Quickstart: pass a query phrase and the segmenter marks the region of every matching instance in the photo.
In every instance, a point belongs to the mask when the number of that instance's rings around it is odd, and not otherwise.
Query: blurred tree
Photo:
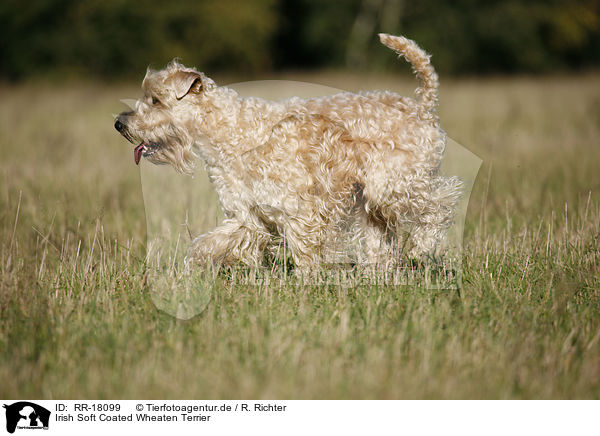
[[[1,0],[0,5],[0,77],[16,79],[31,75],[68,71],[107,77],[142,73],[149,64],[159,68],[175,56],[205,71],[232,69],[247,71],[275,68],[313,68],[349,66],[353,68],[403,68],[380,44],[376,35],[381,31],[409,36],[434,55],[434,63],[440,71],[456,73],[535,72],[600,65],[600,0],[388,0],[174,0],[167,2],[148,0],[29,0],[26,4],[16,0]]]
[[[441,70],[458,73],[521,72],[536,72],[600,64],[600,52],[594,49],[600,39],[600,9],[598,0],[455,0],[451,5],[438,0],[422,0],[406,4],[404,17],[399,30],[418,41],[434,55],[436,66]]]
[[[281,17],[274,53],[278,67],[293,67],[348,66],[354,68],[404,68],[378,43],[377,32],[403,34],[414,39],[434,56],[435,65],[441,71],[456,73],[537,72],[600,65],[600,0],[453,0],[422,0],[411,2],[400,0],[327,0],[323,1],[301,0],[279,0]]]
[[[382,32],[389,33],[395,33],[399,28],[404,0],[362,0],[360,10],[355,19],[348,41],[346,51],[346,63],[351,67],[355,67],[364,68],[367,64],[369,57],[369,43],[377,34]]]
[[[306,68],[341,65],[344,61],[348,38],[360,4],[360,0],[278,0],[279,25],[273,37],[273,52],[274,65],[279,68]]]
[[[174,0],[169,2],[112,0],[28,0],[26,8],[19,0],[3,0],[0,5],[0,75],[14,79],[49,69],[68,69],[106,76],[143,71],[149,63],[159,67],[174,57],[180,57],[185,63],[205,69],[234,68],[249,70],[262,69],[269,66],[268,42],[276,23],[275,0],[218,0]]]

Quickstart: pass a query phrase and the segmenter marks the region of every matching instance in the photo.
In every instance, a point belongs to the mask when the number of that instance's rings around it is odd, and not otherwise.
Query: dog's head
[[[143,156],[154,164],[170,164],[178,171],[188,173],[192,171],[195,160],[195,142],[203,135],[198,130],[206,113],[202,110],[205,102],[210,100],[210,93],[216,89],[215,83],[203,74],[193,69],[185,67],[174,60],[165,69],[158,71],[148,70],[142,84],[144,96],[136,102],[134,109],[120,114],[115,121],[115,128],[128,140],[135,145],[134,158],[136,165]]]

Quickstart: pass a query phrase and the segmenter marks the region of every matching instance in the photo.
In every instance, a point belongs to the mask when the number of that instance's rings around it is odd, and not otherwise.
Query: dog
[[[405,259],[423,259],[438,252],[446,232],[453,222],[456,207],[461,194],[461,181],[455,177],[443,177],[439,172],[447,138],[435,113],[438,101],[438,78],[428,55],[415,42],[404,37],[380,34],[380,42],[410,62],[419,81],[415,99],[384,91],[343,93],[321,98],[269,101],[259,98],[242,98],[232,89],[218,85],[204,74],[173,60],[163,71],[148,70],[142,84],[144,95],[135,105],[135,110],[120,113],[114,127],[134,145],[134,160],[137,165],[142,157],[155,164],[169,164],[179,172],[191,174],[199,157],[203,161],[210,180],[216,190],[225,219],[217,228],[194,239],[188,251],[185,265],[233,264],[260,265],[266,254],[276,249],[277,241],[283,241],[298,271],[310,271],[326,262],[332,252],[344,251],[347,244],[359,247],[354,261],[363,264],[378,264]]]

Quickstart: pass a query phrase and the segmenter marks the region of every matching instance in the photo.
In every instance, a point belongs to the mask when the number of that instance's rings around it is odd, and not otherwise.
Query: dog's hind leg
[[[365,187],[364,192],[368,207],[381,216],[384,221],[389,224],[392,231],[398,232],[402,230],[410,232],[410,236],[407,248],[409,257],[416,258],[432,253],[443,238],[448,228],[452,225],[457,204],[461,194],[461,181],[455,177],[446,177],[421,174],[406,174],[402,176],[385,176],[385,172],[369,179]]]
[[[443,240],[448,230],[453,223],[458,202],[462,193],[462,181],[457,177],[449,177],[437,176],[432,179],[427,192],[419,198],[421,204],[424,212],[414,220],[416,225],[412,229],[410,238],[412,245],[408,256],[415,259],[425,254],[433,253]]]

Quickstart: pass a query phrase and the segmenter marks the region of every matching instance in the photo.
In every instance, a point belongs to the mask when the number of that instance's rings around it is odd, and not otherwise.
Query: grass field
[[[123,110],[118,99],[138,96],[138,85],[64,84],[31,84],[0,88],[0,398],[9,398],[401,398],[600,398],[600,78],[598,74],[561,77],[443,81],[440,114],[449,135],[484,159],[466,219],[463,286],[457,291],[418,288],[254,286],[222,281],[203,314],[185,322],[158,311],[149,298],[145,277],[145,220],[139,170],[133,163],[132,148],[113,130],[111,114]],[[410,93],[415,83],[390,77],[368,78],[330,74],[287,77],[346,89],[391,88]]]

